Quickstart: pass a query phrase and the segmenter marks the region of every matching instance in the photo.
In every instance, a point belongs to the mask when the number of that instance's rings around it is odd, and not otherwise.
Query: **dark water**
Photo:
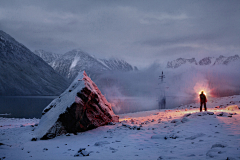
[[[57,98],[54,96],[0,96],[0,113],[0,117],[4,117],[13,118],[11,117],[18,118],[41,118],[41,114],[43,109],[55,98]],[[1,114],[10,113],[11,113],[11,115],[1,115]]]
[[[41,114],[43,110],[56,96],[0,96],[0,117],[17,118],[41,118]],[[120,97],[118,98],[109,100],[109,101],[112,105],[113,110],[115,114],[120,114],[133,112],[144,111],[150,110],[159,109],[158,101],[157,98],[151,97],[126,97],[124,98]],[[166,108],[164,109],[170,109],[175,108],[182,104],[187,104],[193,102],[191,100],[187,100],[187,98],[177,97],[166,97]],[[2,115],[6,113],[11,113],[11,115]]]

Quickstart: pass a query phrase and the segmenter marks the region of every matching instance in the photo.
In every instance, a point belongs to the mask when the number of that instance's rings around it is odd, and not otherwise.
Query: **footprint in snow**
[[[97,142],[93,145],[96,146],[103,146],[111,143],[107,142],[109,141],[101,141]]]
[[[184,139],[188,140],[193,140],[199,137],[205,136],[205,134],[201,133],[199,133],[197,134],[187,138]]]

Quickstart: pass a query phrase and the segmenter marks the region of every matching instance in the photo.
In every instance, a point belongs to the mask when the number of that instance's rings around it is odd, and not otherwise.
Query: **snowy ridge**
[[[190,59],[178,58],[178,59],[167,63],[167,68],[177,68],[184,64],[192,64],[197,65],[197,60],[196,62],[195,58]]]
[[[1,69],[0,76],[0,95],[55,95],[60,93],[67,87],[68,83],[66,79],[57,73],[42,59],[33,53],[26,47],[18,42],[13,38],[11,36],[0,30],[0,71]]]
[[[221,56],[218,58],[216,60],[214,64],[215,65],[219,65],[223,64],[226,65],[236,62],[240,62],[240,58],[239,55],[233,55],[235,56],[231,56],[227,57]]]
[[[86,71],[91,78],[108,69],[99,62],[94,58],[88,54],[80,50],[73,50],[71,51],[66,53],[61,56],[50,63],[54,70],[63,76],[71,80],[72,80],[82,71]]]
[[[40,57],[46,62],[49,64],[50,63],[59,57],[61,56],[58,54],[56,54],[51,52],[47,52],[43,50],[35,50],[33,53]]]
[[[53,69],[63,76],[71,80],[72,80],[78,75],[79,71],[86,71],[91,78],[94,79],[100,74],[109,71],[122,71],[126,72],[129,71],[138,70],[137,67],[133,67],[128,63],[126,61],[115,58],[107,59],[98,59],[85,52],[80,49],[75,49],[73,50],[68,52],[62,55],[61,55],[57,58],[51,58],[53,53],[49,54],[49,58],[43,57],[46,55],[38,54],[38,55],[44,59],[49,65],[53,67]],[[48,60],[52,59],[52,61]]]
[[[212,57],[206,57],[204,58],[199,61],[199,65],[203,65],[201,66],[208,65],[213,65],[214,63],[215,60],[216,62],[216,58]]]
[[[106,59],[99,59],[99,61],[100,61],[111,70],[127,71],[132,71],[133,69],[133,67],[125,61],[124,60],[120,60],[116,58],[112,58],[108,60]]]
[[[228,65],[236,62],[239,63],[240,63],[240,59],[239,55],[237,55],[226,57],[221,55],[217,58],[213,57],[206,57],[202,59],[198,62],[194,59],[196,58],[189,59],[179,58],[177,60],[169,61],[167,64],[167,68],[177,68],[183,65],[187,64],[203,66],[218,65]]]

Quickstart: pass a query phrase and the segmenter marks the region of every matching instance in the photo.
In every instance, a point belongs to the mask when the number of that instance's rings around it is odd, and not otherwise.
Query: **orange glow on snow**
[[[119,122],[124,121],[131,120],[133,118],[121,118],[120,117]]]

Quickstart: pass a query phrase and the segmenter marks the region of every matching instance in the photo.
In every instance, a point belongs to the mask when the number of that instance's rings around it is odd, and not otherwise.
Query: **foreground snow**
[[[209,113],[205,112],[199,113],[199,103],[192,104],[171,110],[161,111],[156,110],[120,115],[120,123],[105,126],[75,135],[63,135],[50,140],[44,140],[30,141],[33,137],[35,128],[40,119],[22,119],[0,118],[0,158],[11,159],[90,159],[155,159],[213,159],[224,160],[232,158],[236,159],[240,159],[240,110],[228,111],[223,107],[230,105],[236,105],[240,106],[240,96],[232,96],[230,97],[218,98],[207,103]],[[214,110],[215,106],[220,106],[220,108]],[[215,115],[211,115],[213,111]]]

